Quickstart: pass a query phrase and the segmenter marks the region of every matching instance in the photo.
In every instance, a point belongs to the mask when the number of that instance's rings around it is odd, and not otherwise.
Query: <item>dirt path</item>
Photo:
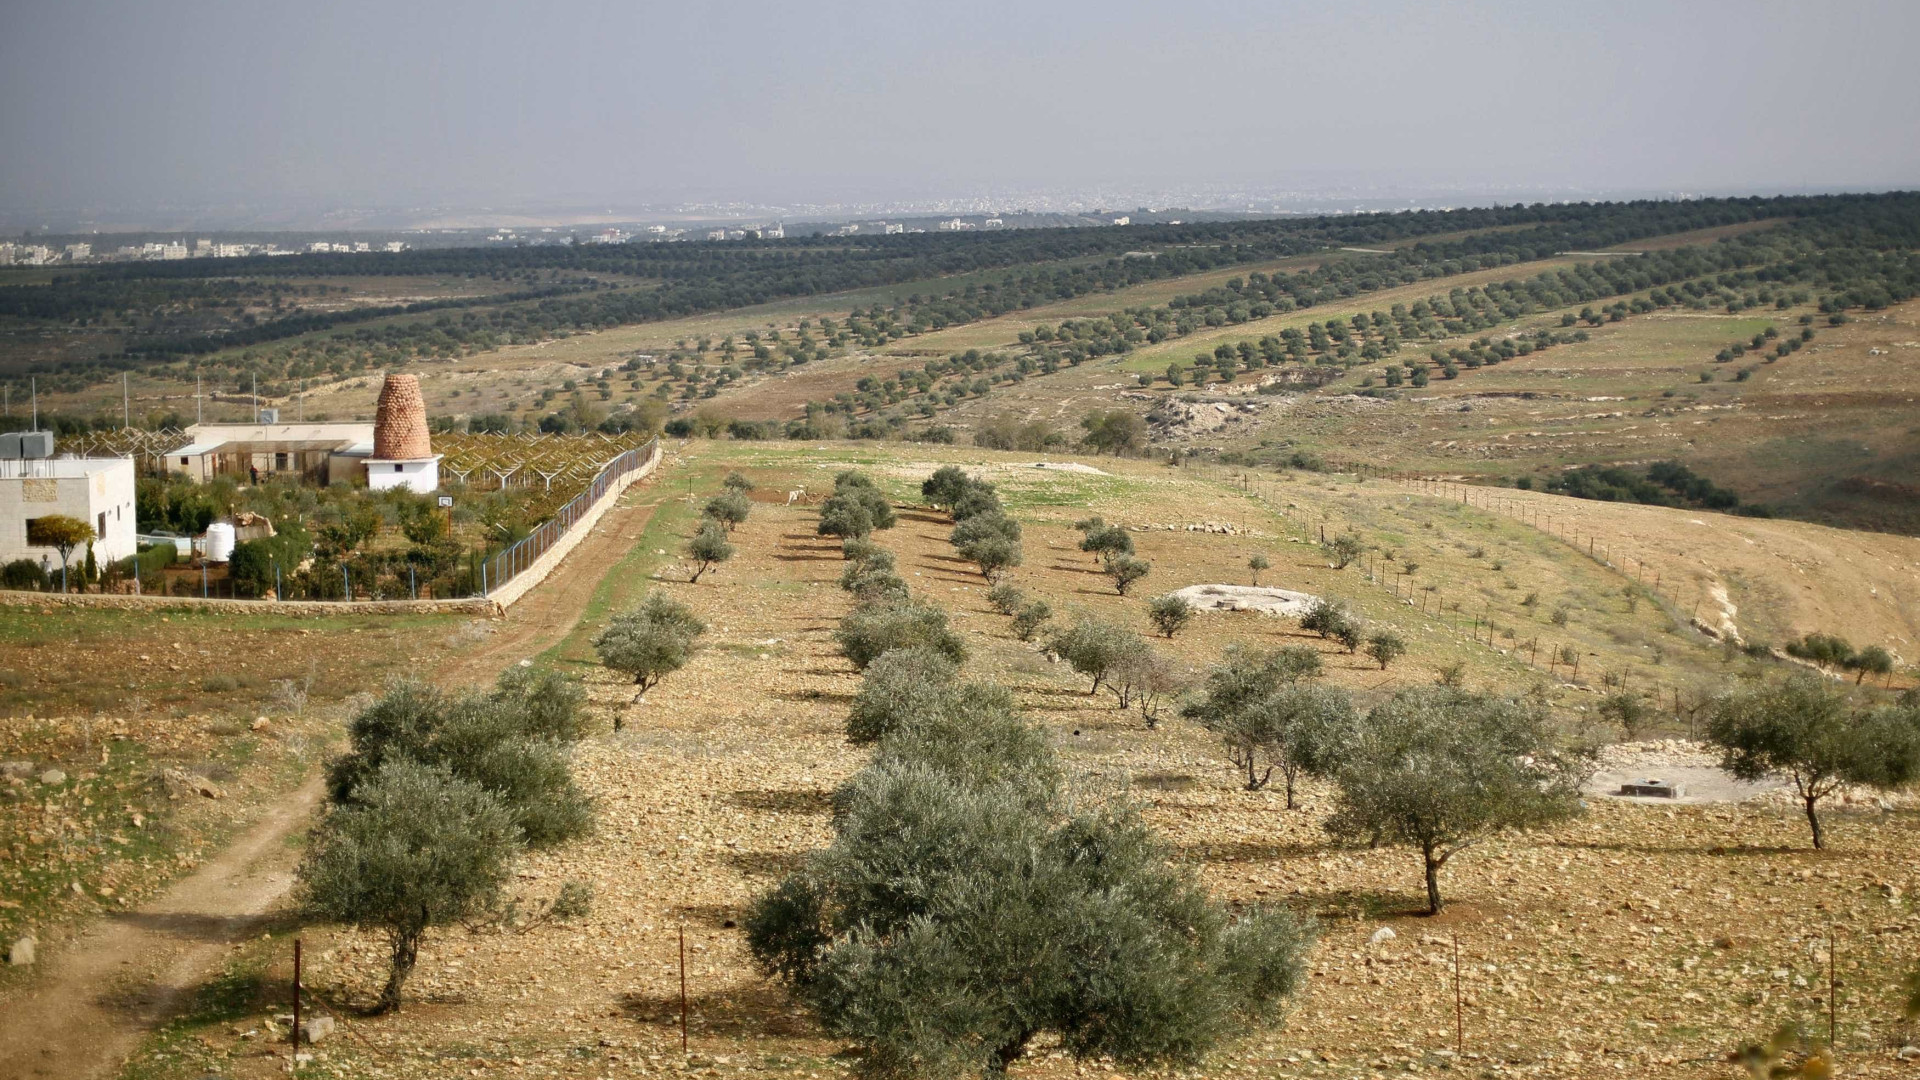
[[[10,1003],[0,1017],[0,1078],[81,1078],[111,1075],[149,1029],[176,1013],[192,990],[216,970],[232,943],[256,934],[291,887],[295,853],[284,840],[307,824],[324,791],[318,775],[278,802],[231,845],[151,903],[135,911],[109,916],[41,962],[47,966],[32,992]],[[451,685],[488,682],[505,666],[531,656],[561,640],[577,622],[605,573],[643,532],[660,497],[651,485],[636,485],[553,575],[524,598],[476,649],[450,658],[439,668],[439,681]]]

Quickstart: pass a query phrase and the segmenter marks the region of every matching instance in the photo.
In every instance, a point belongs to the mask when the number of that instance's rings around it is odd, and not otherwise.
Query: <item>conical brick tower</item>
[[[430,434],[424,402],[416,375],[388,374],[385,379],[378,401],[375,420],[373,456],[367,463],[369,487],[378,490],[404,486],[420,493],[429,493],[438,489],[437,466],[440,457],[432,452]]]
[[[417,460],[433,456],[424,402],[416,375],[392,374],[386,376],[377,404],[374,437],[374,458],[388,460]]]

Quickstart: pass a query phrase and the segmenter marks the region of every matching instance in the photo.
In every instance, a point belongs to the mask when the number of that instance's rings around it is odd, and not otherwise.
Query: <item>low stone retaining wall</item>
[[[0,590],[0,605],[19,607],[81,607],[112,610],[198,609],[230,613],[268,613],[293,615],[384,614],[461,613],[490,617],[501,614],[501,607],[491,598],[357,601],[278,601],[267,599],[239,599],[113,594],[69,594]]]

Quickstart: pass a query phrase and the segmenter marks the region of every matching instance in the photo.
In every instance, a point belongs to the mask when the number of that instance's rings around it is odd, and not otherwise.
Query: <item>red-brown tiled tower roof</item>
[[[384,460],[424,459],[432,456],[429,431],[424,402],[416,376],[405,374],[388,374],[378,400],[374,433],[374,458]]]

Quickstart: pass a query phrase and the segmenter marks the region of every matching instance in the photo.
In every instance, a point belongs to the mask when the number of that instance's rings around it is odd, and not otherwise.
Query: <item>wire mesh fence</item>
[[[628,474],[646,467],[660,451],[657,437],[644,445],[624,452],[607,463],[580,494],[561,506],[551,518],[533,530],[528,536],[486,559],[481,566],[480,594],[487,596],[530,568],[613,490],[616,482]]]

